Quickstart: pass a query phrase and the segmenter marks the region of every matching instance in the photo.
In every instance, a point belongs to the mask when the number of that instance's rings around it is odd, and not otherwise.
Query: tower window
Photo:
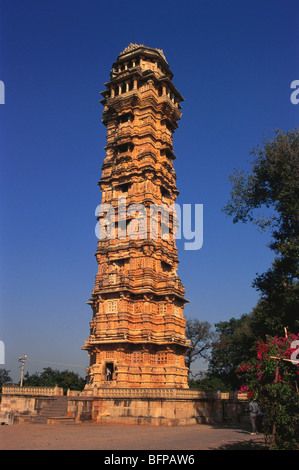
[[[128,112],[123,114],[118,117],[118,122],[119,124],[124,123],[130,121],[130,122],[133,121],[134,117],[134,115],[132,113]]]
[[[128,146],[129,148],[128,144],[122,144],[124,145],[119,145],[118,148],[118,153],[123,153],[127,151],[128,151]]]
[[[163,302],[159,304],[159,314],[164,315],[166,314],[167,310],[167,304],[164,302]]]
[[[108,301],[107,312],[108,313],[116,313],[117,311],[117,302],[116,300],[114,301]]]
[[[118,188],[121,192],[122,193],[127,193],[131,185],[130,183],[122,183],[124,184],[120,184],[118,187]]]
[[[164,197],[170,197],[170,193],[169,192],[165,187],[161,186],[161,196]]]
[[[175,158],[173,153],[170,149],[166,149],[165,154],[165,156],[169,159],[173,159]]]
[[[116,274],[109,274],[109,284],[115,284],[116,282]]]
[[[105,369],[106,379],[108,381],[114,380],[113,379],[114,369],[114,364],[112,362],[108,363],[107,361]]]
[[[172,271],[172,267],[167,263],[163,261],[161,261],[161,267],[163,272],[170,272]]]
[[[129,121],[129,114],[123,114],[125,115],[121,115],[118,120],[120,124],[121,123],[124,123]]]
[[[161,238],[165,240],[167,240],[169,239],[170,229],[168,225],[164,223],[161,223]],[[167,266],[166,263],[165,266]],[[166,270],[165,268],[164,270]],[[169,272],[169,269],[168,270]]]
[[[166,119],[162,121],[164,122],[163,123],[168,130],[168,131],[172,132],[174,131],[173,124],[169,121],[171,120]]]

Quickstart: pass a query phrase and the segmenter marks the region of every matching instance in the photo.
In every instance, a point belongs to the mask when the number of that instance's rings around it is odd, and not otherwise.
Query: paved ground
[[[252,436],[248,429],[237,427],[217,425],[198,425],[175,427],[160,427],[146,426],[86,423],[88,424],[60,424],[54,425],[32,424],[20,424],[9,426],[0,426],[0,450],[127,450],[215,450],[260,450],[264,449],[263,435]]]

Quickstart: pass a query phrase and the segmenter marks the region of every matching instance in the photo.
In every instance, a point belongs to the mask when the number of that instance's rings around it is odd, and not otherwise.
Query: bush
[[[256,350],[256,359],[239,367],[239,373],[243,379],[244,384],[242,391],[247,390],[250,394],[259,404],[264,414],[263,430],[266,440],[271,450],[294,450],[299,449],[299,395],[298,388],[299,370],[298,363],[292,362],[293,357],[292,353],[295,352],[294,342],[299,339],[298,335],[291,334],[286,337],[271,337],[267,336],[265,341],[259,341]]]

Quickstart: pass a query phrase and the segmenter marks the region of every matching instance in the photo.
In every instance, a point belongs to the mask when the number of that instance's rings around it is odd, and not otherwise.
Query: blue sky
[[[187,316],[214,324],[250,312],[259,297],[251,285],[256,273],[262,273],[270,266],[272,255],[267,247],[270,234],[261,234],[251,225],[235,225],[220,211],[229,198],[230,187],[228,177],[234,168],[248,169],[251,149],[262,142],[263,136],[272,137],[275,129],[287,130],[298,126],[299,106],[290,103],[291,81],[299,79],[298,60],[298,3],[294,1],[188,1],[114,2],[66,0],[48,1],[3,0],[0,5],[0,79],[5,83],[5,104],[0,106],[1,177],[0,246],[1,251],[0,338],[5,343],[5,365],[0,366],[10,370],[14,380],[19,380],[20,370],[17,358],[24,353],[29,354],[25,369],[32,373],[48,366],[61,369],[72,369],[83,375],[89,357],[81,348],[89,333],[90,307],[84,303],[89,299],[97,269],[95,258],[96,244],[94,211],[101,199],[98,183],[105,154],[106,133],[101,121],[100,91],[104,90],[113,63],[120,52],[132,42],[162,49],[174,75],[174,84],[184,98],[182,118],[174,135],[175,164],[180,204],[204,204],[204,245],[199,251],[184,251],[182,241],[178,241],[180,263],[179,274],[186,288],[186,296],[190,301],[185,310]]]

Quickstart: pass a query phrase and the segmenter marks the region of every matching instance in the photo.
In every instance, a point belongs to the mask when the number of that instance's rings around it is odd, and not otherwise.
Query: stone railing
[[[98,388],[96,392],[96,396],[102,398],[111,398],[113,399],[117,398],[122,399],[137,398],[176,399],[212,399],[218,398],[218,393],[214,391],[207,391],[184,389],[180,389],[158,388],[160,389],[152,388],[143,389],[141,388],[109,388]]]
[[[247,393],[238,393],[238,400],[248,400],[248,398]]]
[[[237,392],[221,392],[221,399],[237,399],[238,397],[238,396]]]
[[[76,391],[68,389],[67,392],[67,396],[72,397],[76,396],[80,396],[82,392],[80,391]]]
[[[16,395],[39,396],[62,396],[63,394],[63,388],[57,386],[55,387],[37,387],[31,386],[25,387],[21,387],[17,385],[3,385],[2,388],[2,395]]]
[[[220,400],[232,400],[236,401],[241,400],[247,400],[247,394],[239,394],[236,392],[221,393],[220,391],[212,390],[179,389],[169,388],[103,388],[94,388],[90,387],[90,389],[83,392],[80,396],[88,395],[92,395],[100,398],[115,399],[145,398],[183,400]]]

